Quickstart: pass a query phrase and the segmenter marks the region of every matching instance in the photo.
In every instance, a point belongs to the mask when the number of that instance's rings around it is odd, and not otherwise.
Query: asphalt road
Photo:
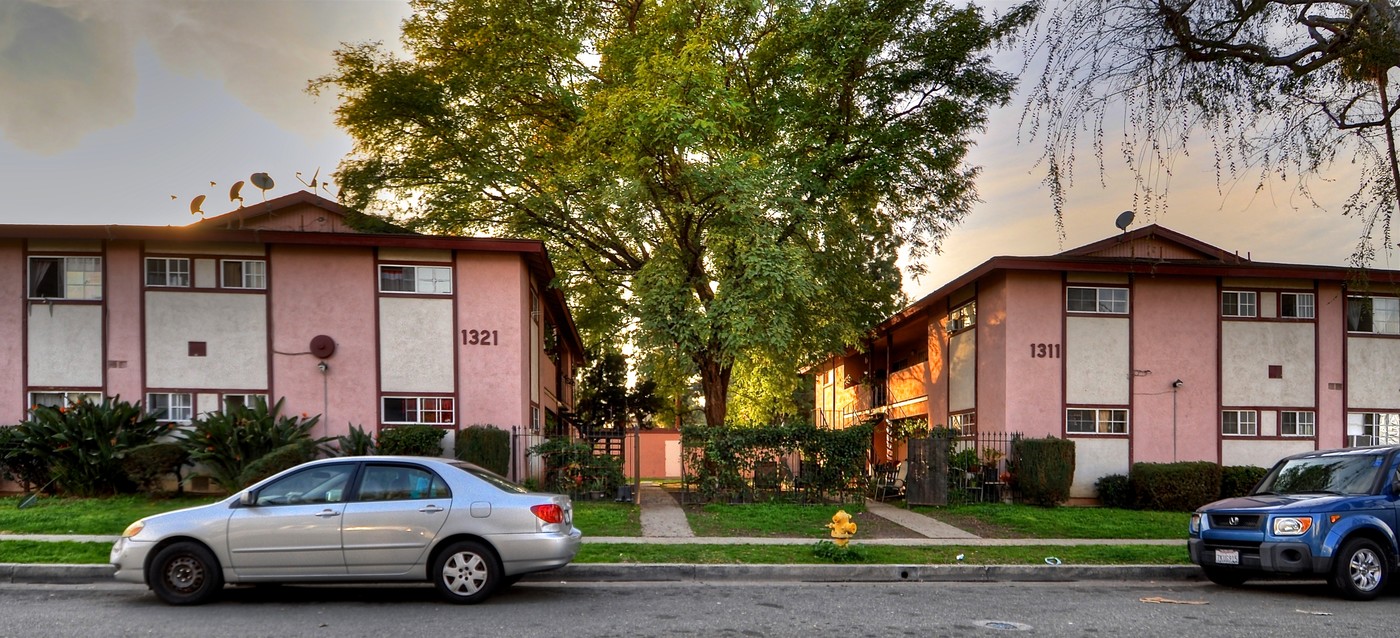
[[[924,637],[1034,634],[1056,636],[1200,636],[1359,635],[1388,633],[1395,625],[1396,593],[1366,604],[1335,599],[1320,583],[1265,584],[1230,590],[1207,583],[1097,582],[1067,583],[844,583],[838,584],[708,583],[523,583],[476,607],[459,607],[437,602],[428,586],[371,586],[230,588],[218,603],[189,609],[163,606],[141,586],[111,583],[79,585],[0,584],[0,636],[319,636],[552,636],[833,636],[843,638],[908,635]]]

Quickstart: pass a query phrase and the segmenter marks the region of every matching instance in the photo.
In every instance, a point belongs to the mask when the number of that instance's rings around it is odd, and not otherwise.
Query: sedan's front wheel
[[[210,600],[222,589],[224,583],[220,565],[213,555],[204,546],[190,542],[178,542],[161,549],[152,559],[147,577],[148,585],[161,600],[172,605],[190,605],[201,604]]]
[[[1340,552],[1334,555],[1334,570],[1331,584],[1342,596],[1354,600],[1372,600],[1379,596],[1387,583],[1390,568],[1387,556],[1376,543],[1364,538],[1355,538],[1344,544]]]
[[[452,544],[439,554],[433,565],[432,573],[437,590],[447,601],[458,604],[475,604],[486,600],[497,588],[502,579],[501,570],[493,552],[482,544],[472,541],[461,541]]]

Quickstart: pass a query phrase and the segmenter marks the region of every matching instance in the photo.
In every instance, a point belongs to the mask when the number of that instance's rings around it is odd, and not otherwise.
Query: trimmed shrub
[[[1219,498],[1232,498],[1247,495],[1267,474],[1270,469],[1256,466],[1226,466],[1221,468],[1221,481]]]
[[[528,453],[542,457],[545,464],[546,474],[544,489],[576,498],[593,493],[600,493],[610,498],[625,481],[621,457],[594,454],[592,446],[587,441],[556,438],[529,448]]]
[[[204,474],[225,490],[231,493],[245,487],[244,474],[254,462],[288,444],[309,441],[315,446],[327,442],[327,438],[313,439],[310,434],[320,416],[283,417],[279,415],[283,402],[280,398],[270,409],[265,399],[258,397],[253,406],[231,405],[225,412],[213,412],[193,421],[191,427],[180,431],[177,437]]]
[[[440,457],[442,453],[441,441],[445,436],[446,430],[428,425],[411,425],[384,429],[379,432],[377,443],[378,453],[389,455]]]
[[[1134,463],[1131,469],[1130,478],[1137,506],[1143,509],[1166,511],[1192,511],[1200,506],[1218,499],[1221,489],[1221,468],[1216,463],[1202,461],[1198,462],[1158,463]]]
[[[82,400],[62,407],[38,406],[31,411],[30,419],[19,424],[13,434],[19,438],[22,451],[46,465],[61,491],[78,496],[93,496],[107,494],[133,492],[136,487],[122,467],[121,455],[130,449],[153,442],[169,428],[145,413],[140,404],[133,404],[109,397],[98,403]]]
[[[239,478],[239,482],[245,485],[250,485],[288,469],[316,458],[318,454],[316,442],[308,438],[284,445],[261,457],[247,466]]]
[[[1055,506],[1068,500],[1075,470],[1075,446],[1072,440],[1051,437],[1042,439],[1017,438],[1013,442],[1013,454],[1017,480],[1024,501],[1041,506]]]
[[[0,477],[18,483],[23,491],[29,492],[39,489],[50,483],[50,473],[48,464],[42,459],[26,450],[23,444],[23,437],[19,429],[14,426],[0,427]]]
[[[858,425],[842,429],[827,429],[804,423],[751,426],[685,426],[681,428],[682,445],[686,455],[684,462],[687,480],[705,499],[743,500],[749,492],[748,481],[759,464],[791,456],[799,458],[800,464],[795,481],[799,486],[804,499],[817,500],[833,497],[842,499],[865,492],[868,479],[865,472],[872,444],[875,420],[867,420]]]
[[[474,425],[457,432],[455,443],[455,455],[458,459],[473,463],[503,476],[509,471],[511,448],[510,435],[508,431],[491,426]]]
[[[336,444],[340,456],[363,456],[375,454],[376,452],[373,436],[358,425],[350,424],[347,435],[343,435],[336,438]]]
[[[1121,474],[1114,474],[1101,477],[1095,484],[1096,491],[1101,505],[1107,507],[1130,509],[1135,507],[1134,495],[1129,477]]]
[[[159,442],[139,446],[127,451],[121,458],[122,467],[131,481],[143,492],[152,493],[159,491],[162,478],[168,475],[174,475],[176,479],[177,492],[183,492],[182,468],[189,463],[190,457],[187,451],[178,443],[168,442]]]

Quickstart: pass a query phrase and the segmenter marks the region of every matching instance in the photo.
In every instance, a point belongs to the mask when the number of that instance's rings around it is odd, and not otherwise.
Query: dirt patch
[[[898,524],[866,511],[855,514],[853,518],[858,527],[855,539],[862,539],[923,538],[923,535]]]
[[[982,538],[1026,538],[1024,535],[1008,528],[986,522],[972,516],[954,514],[943,512],[935,512],[921,511],[920,514],[927,516],[971,533]]]

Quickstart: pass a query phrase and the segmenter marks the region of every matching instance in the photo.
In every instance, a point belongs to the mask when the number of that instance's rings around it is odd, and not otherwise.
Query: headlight
[[[1200,513],[1192,513],[1190,520],[1190,533],[1199,533],[1201,530],[1201,519],[1202,517]]]
[[[144,528],[144,520],[140,520],[129,525],[122,534],[122,538],[130,538],[139,534]]]
[[[1300,536],[1308,532],[1313,522],[1311,517],[1280,517],[1273,519],[1272,525],[1272,531],[1274,535],[1281,536]]]

